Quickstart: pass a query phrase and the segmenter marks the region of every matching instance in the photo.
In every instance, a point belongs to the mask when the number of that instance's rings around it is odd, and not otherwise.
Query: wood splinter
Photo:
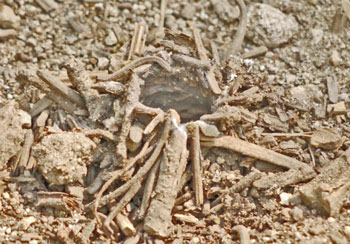
[[[203,189],[202,178],[201,170],[200,151],[200,143],[199,126],[195,123],[190,123],[187,127],[188,130],[191,136],[191,154],[193,173],[194,183],[195,197],[196,205],[199,206],[203,205],[204,199]]]
[[[219,147],[234,151],[238,153],[258,159],[269,163],[289,169],[302,168],[308,168],[311,172],[312,170],[308,165],[298,160],[276,152],[254,144],[247,142],[231,136],[225,136],[217,138],[207,138],[201,137],[201,146],[210,147]]]
[[[174,118],[173,121],[175,127],[163,151],[163,155],[161,160],[158,179],[154,190],[155,196],[151,202],[144,221],[144,230],[149,234],[154,236],[167,237],[169,233],[168,230],[171,224],[172,215],[171,215],[176,199],[178,185],[187,163],[188,153],[186,148],[187,140],[187,135],[183,128],[178,126],[179,121]]]

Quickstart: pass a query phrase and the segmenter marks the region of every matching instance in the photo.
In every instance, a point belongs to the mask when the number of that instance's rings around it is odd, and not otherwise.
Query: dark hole
[[[205,78],[200,76],[200,71],[192,67],[182,67],[184,66],[178,68],[176,73],[172,74],[162,71],[158,71],[154,70],[146,75],[145,84],[142,88],[140,100],[145,105],[156,108],[160,108],[165,111],[171,108],[176,110],[180,115],[183,122],[187,122],[197,120],[204,114],[211,113],[211,106],[213,101],[213,97],[208,88],[205,88]]]

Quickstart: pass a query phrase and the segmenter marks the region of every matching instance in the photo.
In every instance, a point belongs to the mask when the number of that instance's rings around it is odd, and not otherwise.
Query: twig
[[[255,181],[254,180],[253,186],[258,189],[268,189],[274,186],[274,185],[278,185],[280,187],[284,187],[297,184],[298,183],[307,181],[315,177],[316,176],[316,172],[309,166],[302,168],[293,168],[285,172],[281,172],[270,175],[272,174],[270,174],[263,176],[259,179]]]
[[[175,206],[180,205],[189,200],[192,198],[192,194],[189,192],[187,192],[181,196],[180,197],[176,199],[174,204]]]
[[[305,132],[303,133],[262,133],[261,135],[265,136],[269,135],[277,137],[311,137],[312,135],[312,131],[311,133],[309,132]]]
[[[138,66],[145,64],[154,62],[157,63],[164,69],[168,72],[171,72],[172,70],[171,66],[167,62],[160,58],[156,56],[146,56],[148,57],[143,57],[135,60],[131,62],[119,70],[114,73],[107,75],[101,75],[97,76],[97,79],[101,81],[115,80],[124,76],[132,69],[137,67]]]
[[[149,107],[139,102],[138,102],[135,107],[135,112],[139,114],[144,114],[154,116],[160,115],[158,114],[162,113],[164,114],[163,110],[159,108],[155,108]]]
[[[126,139],[129,133],[132,123],[132,114],[135,107],[139,100],[139,97],[141,92],[139,78],[137,74],[132,74],[130,81],[128,85],[125,104],[125,108],[124,119],[119,138],[118,143],[116,149],[117,156],[120,156],[123,161],[127,159],[127,154]]]
[[[262,173],[258,171],[253,171],[246,176],[237,183],[228,189],[221,190],[220,193],[221,195],[214,200],[212,204],[215,205],[219,203],[224,197],[226,195],[229,193],[238,193],[245,189],[250,187],[253,183],[255,181],[261,178],[262,177]]]
[[[113,238],[117,238],[117,240],[120,235],[119,232],[120,232],[119,228],[116,223],[112,222],[110,225],[110,226],[113,231],[114,232],[110,232],[115,234],[114,235]],[[96,216],[97,220],[101,221],[99,222],[104,222],[106,220],[107,216],[99,212],[98,212]]]
[[[129,50],[128,60],[130,60],[133,56],[134,54],[141,55],[144,51],[147,33],[148,33],[148,27],[146,24],[142,24],[136,23],[135,26],[133,37],[131,43],[130,52]]]
[[[315,167],[316,166],[314,154],[310,145],[310,143],[308,143],[308,148],[311,158],[312,162],[312,166]]]
[[[161,16],[158,28],[162,28],[163,29],[164,27],[165,13],[168,0],[162,0],[161,3]]]
[[[252,49],[252,50],[245,52],[242,56],[243,59],[247,59],[256,57],[266,53],[268,50],[266,46],[260,46],[258,47]]]
[[[233,231],[237,232],[239,235],[240,239],[240,243],[243,244],[250,244],[250,238],[249,233],[247,228],[242,225],[236,225],[233,229]]]
[[[111,200],[116,198],[125,192],[136,182],[141,178],[143,178],[148,172],[152,167],[158,158],[160,154],[162,149],[166,142],[169,135],[170,129],[170,125],[171,123],[169,119],[165,122],[165,126],[161,137],[157,145],[149,159],[146,161],[143,167],[139,169],[135,176],[130,179],[130,180],[120,187],[107,195],[103,196],[99,202],[95,202],[89,203],[86,207],[87,211],[88,210],[95,206],[95,210],[96,209],[102,205],[102,206],[107,204]]]
[[[239,139],[231,136],[224,136],[217,138],[207,138],[201,137],[201,146],[210,147],[220,147],[228,149],[242,154],[248,156],[279,166],[289,169],[296,168],[309,168],[309,166],[295,159],[273,151],[262,147]]]
[[[111,177],[102,187],[98,194],[97,194],[95,202],[93,202],[87,205],[87,209],[90,206],[95,205],[95,213],[100,203],[99,202],[104,192],[108,189],[111,184],[124,174],[135,165],[137,161],[144,157],[147,153],[147,148],[148,150],[149,146],[155,135],[153,133],[148,139],[141,150],[138,155],[137,155],[133,158],[129,160],[128,161],[124,168],[120,170],[117,170],[111,173]]]
[[[37,70],[37,75],[45,82],[55,91],[56,91],[62,95],[69,100],[76,104],[81,108],[85,108],[85,102],[83,98],[75,91],[67,86],[57,78],[53,76],[48,72],[47,71],[43,71]]]
[[[193,171],[194,185],[195,196],[196,204],[197,206],[201,206],[203,204],[204,198],[203,190],[202,177],[201,171],[200,152],[200,144],[199,127],[198,125],[194,123],[189,123],[191,124],[188,124],[187,128],[191,136],[191,158]]]
[[[163,122],[164,120],[164,112],[162,111],[158,113],[151,121],[146,127],[143,132],[144,134],[145,135],[150,134],[158,125],[158,124]]]
[[[122,214],[118,214],[116,217],[116,222],[120,229],[122,231],[125,236],[134,236],[136,234],[136,230],[134,226],[130,221],[128,217],[127,217]]]
[[[142,178],[139,178],[134,182],[130,188],[126,193],[123,198],[120,199],[115,207],[114,206],[104,222],[104,225],[108,230],[112,232],[112,230],[110,226],[111,221],[117,216],[118,216],[124,207],[129,203],[139,190],[141,188],[141,184]],[[130,229],[130,225],[124,225],[127,223],[123,222],[125,223],[118,223],[123,225],[118,225],[119,227],[123,226],[123,229],[121,228],[124,234],[132,235],[132,234],[136,233]]]
[[[47,95],[44,96],[44,97],[34,104],[34,105],[29,112],[29,115],[30,113],[31,117],[34,117],[39,114],[43,111],[49,107],[53,104],[53,101],[49,99]]]
[[[156,194],[150,204],[148,211],[144,220],[144,230],[149,234],[164,237],[168,236],[168,228],[171,223],[171,214],[176,198],[178,185],[180,182],[181,175],[182,175],[187,163],[188,152],[186,148],[187,140],[187,135],[185,131],[176,124],[179,120],[173,118],[175,127],[178,127],[173,132],[163,152],[163,156],[161,161],[158,180],[154,191]]]
[[[182,54],[173,54],[171,57],[176,60],[184,63],[193,66],[206,69],[210,68],[210,63],[206,61],[199,60],[195,58]]]
[[[206,51],[202,42],[199,31],[197,28],[193,28],[193,34],[195,42],[196,47],[201,61],[208,62],[209,62],[209,59],[206,54]],[[213,71],[212,70],[208,70],[210,71],[207,71],[207,77],[210,89],[215,94],[221,94],[221,90],[217,82]]]
[[[27,164],[29,159],[30,153],[31,148],[34,141],[34,135],[32,130],[30,129],[29,128],[26,132],[24,143],[20,153],[20,158],[17,165],[13,168],[15,168],[15,171],[20,171],[20,174],[26,167],[27,169]]]
[[[156,179],[156,175],[158,171],[160,163],[160,161],[159,159],[153,167],[149,174],[143,191],[143,195],[141,205],[139,209],[138,218],[140,220],[144,218],[146,212],[150,202],[151,196],[155,183]]]
[[[212,41],[210,41],[211,50],[212,52],[213,58],[215,62],[219,67],[221,66],[220,59],[218,51],[216,44]]]
[[[238,3],[240,11],[240,20],[237,32],[236,33],[231,45],[230,48],[227,53],[226,60],[232,55],[237,55],[238,53],[241,49],[243,41],[245,36],[247,25],[248,18],[247,13],[246,6],[244,2],[244,0],[234,0]]]

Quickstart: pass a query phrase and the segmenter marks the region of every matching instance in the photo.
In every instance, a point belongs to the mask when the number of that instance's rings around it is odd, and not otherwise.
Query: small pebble
[[[295,221],[300,221],[304,219],[303,213],[302,209],[301,209],[298,207],[294,207],[291,212],[292,216]]]
[[[332,217],[330,217],[326,220],[330,223],[334,223],[336,220]]]

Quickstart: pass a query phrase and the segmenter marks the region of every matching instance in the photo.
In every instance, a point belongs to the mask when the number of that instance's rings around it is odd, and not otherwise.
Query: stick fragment
[[[201,146],[210,147],[219,147],[234,151],[244,155],[252,157],[279,166],[289,169],[302,168],[310,168],[309,166],[302,162],[298,160],[279,153],[273,151],[257,145],[247,142],[231,136],[225,136],[217,138],[201,138]]]
[[[129,219],[129,218],[122,214],[118,214],[116,218],[116,222],[120,229],[126,237],[127,236],[134,236],[136,234],[136,230],[134,226]]]
[[[228,49],[226,60],[232,55],[237,55],[241,49],[242,48],[242,44],[244,39],[247,27],[247,23],[248,19],[246,6],[244,2],[244,0],[236,0],[237,4],[238,3],[240,11],[240,20],[237,32],[236,33],[229,50]]]
[[[191,154],[193,173],[194,182],[194,186],[196,205],[199,206],[203,205],[204,199],[203,189],[202,178],[201,170],[200,153],[200,143],[199,126],[195,123],[190,123],[187,127],[188,130],[191,135]]]
[[[132,69],[145,64],[154,62],[158,64],[164,69],[168,72],[171,72],[172,70],[171,66],[164,60],[163,59],[156,56],[146,56],[148,57],[143,57],[135,60],[126,65],[122,68],[114,73],[107,75],[99,75],[98,74],[97,79],[101,81],[115,80],[120,78],[126,75]]]
[[[160,161],[159,159],[153,167],[148,176],[147,180],[145,184],[142,201],[140,208],[139,214],[138,215],[138,219],[140,220],[144,218],[146,212],[150,202],[151,196],[155,183],[156,179],[156,175],[158,171],[160,163]]]
[[[114,206],[104,222],[104,226],[110,231],[112,232],[110,225],[112,221],[116,216],[120,215],[120,213],[123,209],[132,199],[140,189],[141,188],[141,184],[142,178],[138,178],[130,188],[123,198],[120,199],[115,207]],[[119,221],[117,217],[117,223],[125,235],[132,235],[136,233],[136,231],[132,224],[130,223],[129,219],[119,216]]]
[[[163,156],[160,165],[159,175],[155,191],[156,195],[152,200],[144,221],[144,229],[148,234],[158,236],[164,237],[168,236],[168,228],[171,224],[171,214],[176,198],[178,185],[187,163],[188,152],[186,148],[187,135],[183,129],[179,127],[174,130],[166,145],[165,149],[163,151]],[[178,122],[174,121],[176,127]]]
[[[193,28],[193,34],[197,50],[199,56],[201,61],[208,62],[209,62],[209,59],[206,54],[206,51],[202,42],[199,31],[197,28]],[[221,94],[221,90],[216,80],[214,72],[212,70],[208,70],[210,71],[207,71],[207,77],[210,89],[211,89],[214,94]]]
[[[144,177],[152,167],[158,158],[167,140],[170,130],[170,120],[168,119],[165,124],[165,126],[161,137],[157,145],[149,159],[145,162],[144,166],[138,170],[134,177],[133,177],[123,185],[114,191],[102,197],[100,202],[98,201],[90,203],[85,207],[87,210],[92,209],[94,206],[96,211],[98,207],[105,205],[111,200],[116,198],[127,191],[132,185],[136,183],[139,179]]]
[[[47,71],[43,71],[37,70],[37,75],[45,82],[49,85],[52,90],[56,91],[69,100],[76,104],[81,108],[85,108],[85,102],[83,98],[75,91],[62,82],[57,78],[53,76],[48,72]]]

